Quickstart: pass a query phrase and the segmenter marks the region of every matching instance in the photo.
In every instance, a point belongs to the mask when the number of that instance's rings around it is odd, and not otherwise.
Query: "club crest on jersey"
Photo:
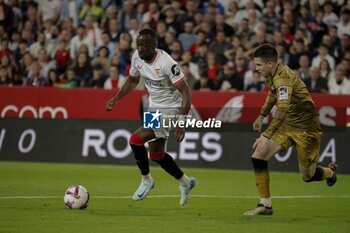
[[[180,69],[178,65],[176,64],[175,64],[171,67],[171,71],[174,76],[178,76],[180,73]]]
[[[156,75],[159,76],[160,76],[160,70],[161,69],[157,68],[155,70]]]
[[[281,86],[278,88],[278,92],[279,100],[288,100],[288,90],[287,86]]]

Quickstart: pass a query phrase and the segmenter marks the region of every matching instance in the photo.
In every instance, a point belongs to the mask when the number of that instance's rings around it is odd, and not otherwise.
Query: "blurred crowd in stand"
[[[264,43],[271,43],[278,48],[280,63],[287,65],[300,75],[311,92],[338,94],[350,94],[350,0],[222,0],[173,0],[142,1],[132,0],[119,1],[115,0],[0,0],[0,85],[11,86],[43,86],[59,88],[83,87],[112,89],[122,86],[129,72],[131,56],[136,47],[136,38],[140,29],[147,27],[154,29],[158,35],[158,48],[166,51],[179,63],[192,89],[196,90],[261,92],[266,90],[263,79],[256,71],[251,55],[255,47]],[[143,89],[144,85],[141,81],[137,89]]]

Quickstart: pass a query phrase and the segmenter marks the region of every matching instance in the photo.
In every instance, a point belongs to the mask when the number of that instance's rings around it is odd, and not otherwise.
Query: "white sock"
[[[151,175],[150,174],[150,173],[146,175],[142,175],[142,180],[147,180],[148,181],[152,179]]]
[[[189,179],[187,175],[185,174],[179,179],[178,180],[182,186],[183,185],[188,186],[189,184]]]
[[[264,205],[266,207],[272,207],[272,204],[271,197],[267,198],[260,198],[260,203]]]

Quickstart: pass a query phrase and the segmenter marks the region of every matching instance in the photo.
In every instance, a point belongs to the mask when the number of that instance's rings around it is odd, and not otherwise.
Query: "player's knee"
[[[164,158],[165,154],[164,150],[163,152],[152,152],[151,150],[150,155],[151,160],[162,160],[160,159]]]
[[[267,170],[268,168],[268,162],[264,160],[259,159],[252,157],[251,160],[255,171],[256,169],[256,171]]]
[[[144,146],[145,141],[142,138],[142,137],[137,134],[133,133],[135,134],[132,134],[129,140],[129,144],[131,145],[140,146]]]

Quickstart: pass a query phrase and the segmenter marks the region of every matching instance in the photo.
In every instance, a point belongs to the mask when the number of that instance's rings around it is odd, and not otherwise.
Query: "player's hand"
[[[261,132],[262,125],[264,117],[261,115],[259,115],[256,119],[253,124],[253,130],[256,131]]]
[[[106,102],[106,111],[111,111],[113,107],[116,103],[117,101],[113,98],[109,100]]]
[[[175,137],[176,141],[180,142],[184,139],[185,133],[185,129],[178,126],[175,128]]]

